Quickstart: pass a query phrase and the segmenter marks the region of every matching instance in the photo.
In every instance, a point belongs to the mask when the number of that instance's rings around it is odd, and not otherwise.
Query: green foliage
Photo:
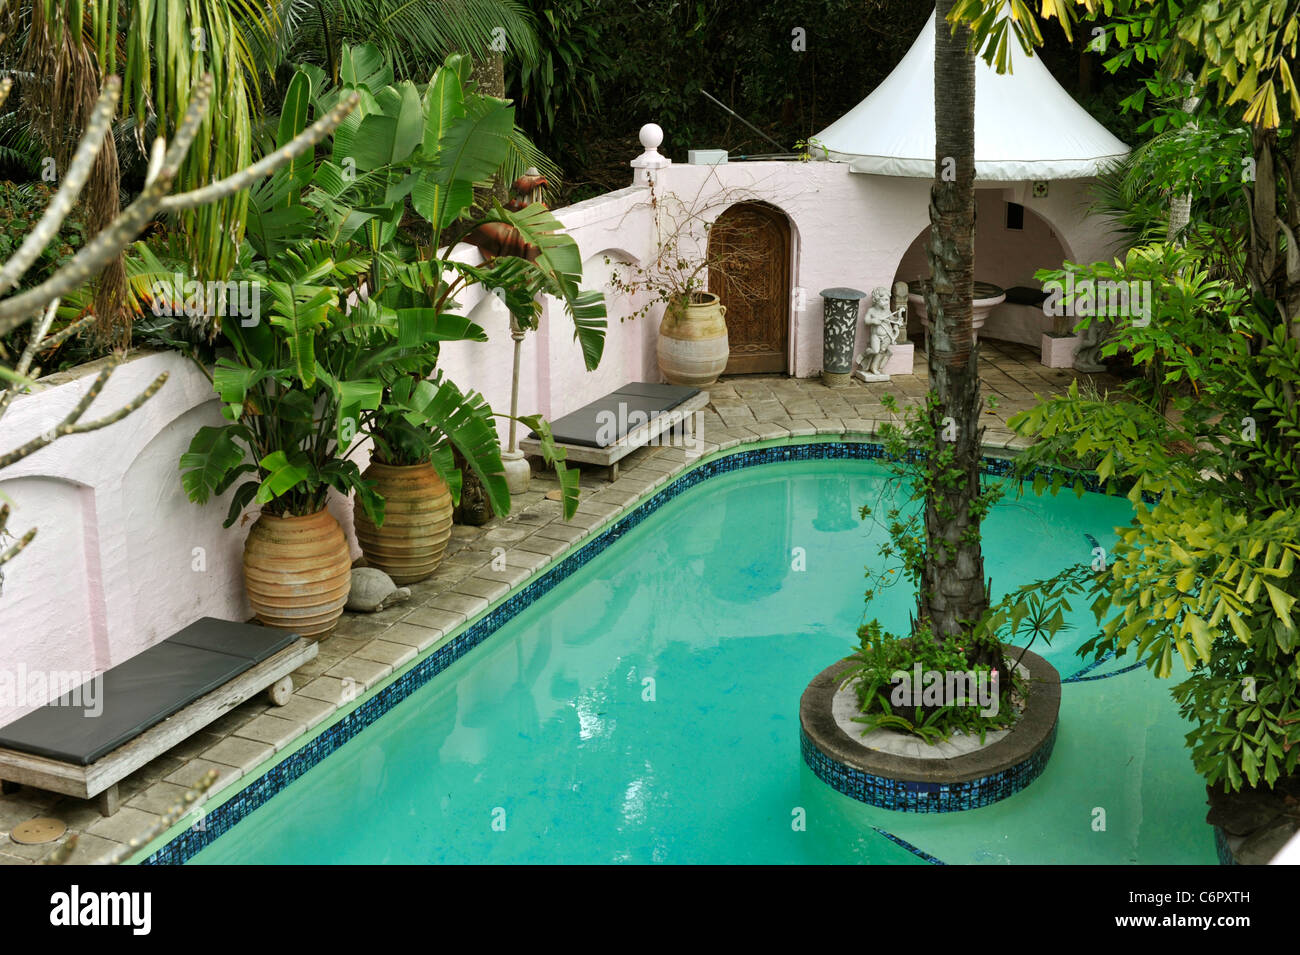
[[[1038,12],[1044,20],[1056,18],[1068,39],[1082,14],[1092,20],[1103,12],[1110,22],[1105,25],[1106,50],[1115,49],[1106,66],[1111,72],[1137,61],[1159,63],[1168,79],[1191,73],[1198,88],[1211,88],[1217,101],[1226,106],[1243,103],[1243,123],[1273,130],[1281,124],[1284,107],[1290,105],[1292,118],[1300,114],[1300,91],[1287,60],[1295,56],[1295,44],[1300,28],[1300,4],[1295,0],[1235,0],[1231,3],[1188,3],[1153,0],[1038,0]],[[1010,42],[1017,42],[1028,52],[1044,41],[1036,14],[1027,0],[957,0],[950,20],[969,23],[985,61],[1006,72]]]
[[[614,64],[597,22],[599,0],[533,0],[531,6],[538,25],[539,55],[535,63],[521,62],[513,85],[519,90],[518,103],[523,125],[549,146],[584,150],[585,142],[572,134],[576,124],[601,106],[601,79],[608,75]]]
[[[347,409],[336,397],[345,380],[357,406],[371,411],[379,405],[380,387],[376,379],[350,379],[357,352],[349,340],[358,319],[338,307],[338,292],[328,283],[348,278],[321,244],[308,242],[285,251],[261,273],[250,270],[240,277],[259,284],[270,319],[246,328],[238,321],[226,322],[222,331],[234,354],[217,360],[212,377],[228,425],[200,428],[180,462],[183,485],[190,499],[201,504],[226,491],[247,474],[232,498],[225,526],[233,525],[246,505],[255,500],[265,511],[280,516],[303,516],[323,508],[330,486],[346,494],[353,490],[374,521],[382,522],[383,502],[362,479],[358,467],[347,458],[356,437],[341,426]]]
[[[1131,153],[1102,172],[1097,181],[1095,210],[1113,217],[1124,236],[1134,245],[1177,239],[1197,251],[1216,277],[1242,275],[1245,251],[1237,237],[1246,214],[1242,183],[1250,168],[1252,149],[1249,133],[1210,102],[1203,103],[1194,115],[1182,111],[1181,101],[1190,91],[1183,87],[1171,93],[1175,100],[1165,104],[1140,130],[1151,135],[1134,147]],[[1190,197],[1192,204],[1189,226],[1180,236],[1168,236],[1171,200],[1180,196]],[[1164,85],[1157,79],[1148,79],[1142,89],[1161,89]]]
[[[242,277],[258,284],[270,320],[249,328],[229,321],[222,328],[236,355],[219,361],[213,379],[230,426],[200,430],[182,464],[187,492],[200,503],[251,473],[233,496],[229,522],[253,499],[274,513],[308,514],[322,506],[329,487],[352,492],[377,522],[382,521],[382,503],[347,456],[361,440],[371,439],[376,459],[392,464],[432,463],[458,498],[463,478],[454,463],[453,448],[482,481],[496,514],[509,513],[510,502],[492,408],[475,392],[464,392],[436,368],[445,341],[487,341],[485,330],[458,313],[457,293],[470,285],[498,291],[525,327],[536,327],[537,294],[553,294],[570,309],[589,368],[597,365],[604,344],[604,304],[600,294],[580,290],[581,260],[576,245],[540,205],[514,213],[498,208],[487,221],[513,222],[540,251],[535,262],[503,256],[477,268],[444,258],[442,232],[463,227],[478,184],[491,178],[506,160],[513,115],[507,103],[467,90],[468,64],[453,55],[423,89],[408,81],[397,82],[374,47],[345,48],[341,62],[342,88],[325,87],[321,71],[301,70],[290,83],[276,138],[284,143],[346,91],[360,93],[360,104],[336,132],[328,159],[287,165],[253,191],[249,243],[258,260]],[[568,470],[543,421],[532,416],[523,420],[541,435],[543,455],[559,474],[567,517],[577,508],[577,474]],[[398,225],[413,212],[426,220],[433,241],[426,245],[409,245]]]
[[[1087,589],[1101,632],[1079,648],[1082,654],[1133,653],[1159,677],[1172,676],[1176,657],[1191,676],[1174,690],[1182,710],[1196,725],[1187,737],[1197,769],[1214,785],[1271,784],[1280,774],[1293,771],[1300,726],[1296,721],[1300,636],[1293,609],[1300,592],[1295,566],[1300,550],[1300,471],[1296,456],[1300,422],[1293,396],[1300,373],[1300,346],[1258,301],[1248,309],[1242,325],[1199,343],[1196,399],[1177,398],[1168,417],[1143,402],[1083,399],[1075,389],[1014,418],[1010,424],[1021,434],[1041,438],[1019,461],[1024,469],[1069,458],[1080,474],[1090,470],[1108,490],[1127,490],[1136,512],[1109,556],[1106,571]],[[1068,477],[1038,475],[1036,489],[1056,493]],[[1255,699],[1239,691],[1252,686]]]
[[[969,666],[964,648],[954,636],[940,640],[924,626],[911,636],[902,639],[884,631],[876,619],[859,627],[859,649],[850,657],[854,664],[840,674],[842,686],[853,686],[862,713],[853,720],[864,725],[863,734],[885,727],[914,735],[931,744],[946,740],[956,731],[978,736],[982,744],[989,730],[1009,727],[1017,717],[1009,689],[997,687],[990,666]],[[922,673],[935,672],[943,674],[968,673],[985,682],[986,693],[997,692],[997,711],[984,716],[977,696],[947,699],[923,705],[912,692],[905,695],[898,690],[903,679],[910,680],[917,665]],[[1024,686],[1022,681],[1016,687],[1023,697]]]
[[[902,413],[903,423],[887,422],[880,429],[878,437],[885,450],[884,461],[892,476],[886,488],[905,487],[907,496],[901,504],[891,504],[881,515],[870,505],[862,506],[860,514],[864,520],[870,517],[882,523],[889,535],[889,542],[881,546],[879,553],[887,565],[897,559],[902,567],[888,567],[878,573],[867,575],[871,582],[865,593],[865,601],[869,606],[882,589],[906,578],[910,587],[919,588],[926,558],[926,538],[923,520],[923,505],[928,498],[939,501],[940,514],[946,514],[944,501],[949,491],[964,486],[965,474],[955,463],[955,449],[951,442],[940,441],[936,425],[939,406],[937,397],[931,392],[924,406],[912,406]],[[971,523],[975,528],[1005,491],[1000,481],[985,481],[969,507],[977,519]],[[885,395],[881,401],[891,414],[900,415],[898,401],[891,395]]]
[[[1163,412],[1175,395],[1195,393],[1206,381],[1206,364],[1222,357],[1216,353],[1232,335],[1244,330],[1246,295],[1239,286],[1227,280],[1213,279],[1193,248],[1161,243],[1132,247],[1121,259],[1084,265],[1066,262],[1061,269],[1041,269],[1034,277],[1064,290],[1060,304],[1083,313],[1074,324],[1077,330],[1086,329],[1097,319],[1111,322],[1116,327],[1101,349],[1102,357],[1114,357],[1124,350],[1144,372],[1133,389],[1139,398]]]
[[[22,243],[43,214],[56,190],[42,182],[19,183],[0,181],[0,261],[7,260]],[[73,208],[54,241],[44,248],[24,277],[21,287],[34,287],[42,283],[79,251],[86,242],[86,226],[83,209]]]
[[[394,64],[398,78],[423,80],[453,52],[482,57],[491,52],[494,42],[504,47],[501,51],[508,60],[535,64],[538,53],[537,27],[525,5],[514,0],[465,0],[412,3],[407,0],[275,0],[272,27],[261,38],[261,54],[268,69],[287,63],[320,66],[331,81],[339,82],[347,48],[370,42],[383,54],[385,60]]]

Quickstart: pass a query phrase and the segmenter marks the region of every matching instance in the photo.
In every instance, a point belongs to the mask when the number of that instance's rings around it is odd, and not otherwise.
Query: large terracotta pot
[[[264,624],[296,632],[303,636],[320,635],[332,630],[342,614],[350,590],[351,566],[349,548],[343,530],[327,509],[299,517],[279,517],[263,513],[252,526],[245,542],[243,564],[247,593],[257,618]]]
[[[659,367],[667,381],[673,384],[700,387],[713,384],[725,368],[729,357],[729,342],[724,309],[716,295],[709,293],[693,293],[691,304],[669,306],[660,327],[657,349]]]
[[[375,482],[377,492],[385,499],[385,516],[382,526],[376,526],[359,506],[354,509],[354,527],[357,539],[369,565],[384,571],[400,586],[425,579],[433,573],[442,559],[451,533],[453,506],[449,488],[430,464],[398,466],[372,462],[363,474],[363,478]]]

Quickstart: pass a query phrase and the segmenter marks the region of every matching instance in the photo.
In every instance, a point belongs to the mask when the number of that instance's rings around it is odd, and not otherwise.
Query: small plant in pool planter
[[[842,685],[854,688],[862,715],[853,718],[866,726],[864,733],[880,728],[895,729],[918,736],[930,744],[946,740],[956,731],[978,736],[982,744],[988,731],[1009,727],[1018,715],[1014,706],[1006,706],[995,672],[988,666],[969,667],[963,649],[951,638],[940,642],[924,627],[907,639],[885,632],[877,619],[859,627],[859,649],[851,658],[855,664],[841,674]],[[1007,701],[1024,698],[1024,688],[1019,676],[1013,676],[1014,692]],[[951,680],[952,674],[962,674],[961,680]],[[949,682],[958,691],[949,695]]]

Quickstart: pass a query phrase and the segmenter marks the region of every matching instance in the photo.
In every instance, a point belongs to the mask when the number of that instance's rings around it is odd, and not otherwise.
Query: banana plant
[[[486,332],[456,314],[458,294],[477,284],[499,295],[524,327],[536,328],[540,294],[554,295],[572,316],[587,368],[595,368],[602,354],[605,330],[603,296],[580,288],[582,265],[577,245],[541,205],[513,213],[498,206],[481,219],[471,220],[476,188],[492,180],[510,156],[514,112],[507,102],[468,90],[469,63],[452,55],[422,89],[409,82],[392,83],[392,74],[373,48],[345,49],[338,89],[321,89],[326,78],[317,70],[301,68],[290,84],[276,142],[289,140],[314,111],[328,110],[340,95],[357,95],[359,104],[335,132],[328,158],[285,168],[254,191],[248,235],[259,255],[269,260],[281,254],[304,229],[314,230],[338,262],[355,266],[349,320],[357,323],[355,366],[343,381],[378,374],[383,382],[383,402],[364,414],[340,414],[373,440],[377,458],[393,465],[430,460],[456,493],[462,478],[452,463],[455,446],[484,484],[496,513],[507,513],[510,504],[492,418],[522,422],[540,436],[543,456],[560,477],[566,517],[577,509],[578,473],[567,469],[541,417],[497,414],[474,392],[466,394],[437,372],[438,347],[443,340],[487,340]],[[483,266],[470,266],[447,255],[452,238],[488,221],[510,222],[540,251],[533,260],[503,257]],[[411,244],[398,228],[411,209],[428,224],[428,243]]]
[[[344,408],[375,409],[383,393],[379,378],[340,380],[352,347],[349,338],[351,323],[340,306],[337,284],[348,280],[348,268],[335,263],[324,243],[308,242],[286,251],[263,272],[241,273],[241,280],[252,281],[270,318],[245,327],[241,321],[226,321],[221,329],[234,354],[217,360],[212,379],[228,424],[200,428],[180,461],[183,485],[190,499],[201,504],[245,479],[234,492],[225,524],[229,528],[254,499],[267,512],[281,516],[305,516],[323,509],[331,486],[343,493],[354,492],[372,519],[382,523],[384,502],[362,478],[358,466],[348,458],[359,441],[339,421]],[[336,399],[338,394],[347,395],[348,406]]]

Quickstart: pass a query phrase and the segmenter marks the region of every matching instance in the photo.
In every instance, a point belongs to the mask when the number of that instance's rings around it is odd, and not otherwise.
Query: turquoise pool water
[[[194,857],[195,863],[924,863],[898,839],[947,863],[1214,863],[1213,839],[1204,819],[1204,788],[1191,767],[1168,684],[1112,661],[1088,674],[1117,676],[1064,685],[1056,750],[1042,776],[1020,793],[991,807],[949,814],[911,814],[872,808],[835,792],[815,777],[799,757],[798,701],[810,678],[852,649],[861,615],[864,564],[874,561],[883,532],[856,519],[857,508],[889,494],[883,468],[869,461],[771,463],[716,477],[671,501],[468,654]],[[1125,500],[1091,494],[1003,500],[985,525],[986,566],[997,591],[1091,558],[1090,534],[1105,545],[1128,514]],[[1052,648],[1035,647],[1067,677],[1084,667],[1073,649],[1091,633],[1086,608]],[[901,586],[888,593],[878,613],[897,630],[905,627],[911,598]]]

